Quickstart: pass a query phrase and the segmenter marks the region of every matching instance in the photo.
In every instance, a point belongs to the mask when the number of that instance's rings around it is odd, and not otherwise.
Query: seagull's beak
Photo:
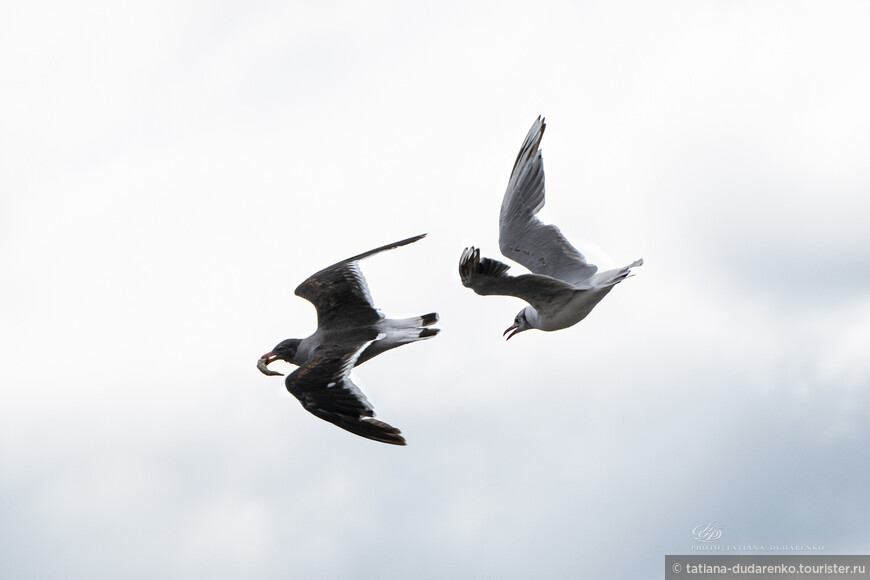
[[[265,354],[259,359],[257,363],[257,367],[263,374],[271,376],[283,376],[283,374],[279,372],[273,371],[267,368],[268,363],[269,364],[278,358],[278,355],[271,352]]]
[[[507,336],[506,340],[508,340],[513,336],[519,332],[518,324],[514,324],[508,328],[504,331],[503,336],[511,332],[511,334]]]

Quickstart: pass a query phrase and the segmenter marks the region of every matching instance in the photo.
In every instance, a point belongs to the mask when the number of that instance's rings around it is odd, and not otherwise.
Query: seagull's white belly
[[[545,331],[553,331],[570,327],[584,319],[608,292],[610,288],[580,291],[572,293],[570,298],[560,303],[555,303],[537,313],[537,319],[534,326]]]

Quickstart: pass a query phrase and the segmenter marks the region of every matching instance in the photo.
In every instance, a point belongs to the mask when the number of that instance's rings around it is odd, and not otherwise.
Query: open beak
[[[271,352],[265,354],[258,360],[257,364],[257,368],[264,374],[270,376],[283,376],[283,374],[279,372],[268,369],[267,365],[274,361],[278,359],[277,355]]]
[[[511,334],[507,336],[506,340],[508,340],[513,336],[519,332],[518,324],[514,324],[508,328],[504,331],[503,336],[511,332]]]

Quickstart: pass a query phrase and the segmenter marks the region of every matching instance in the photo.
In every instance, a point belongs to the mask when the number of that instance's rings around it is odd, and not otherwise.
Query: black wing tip
[[[474,287],[474,278],[478,276],[498,278],[507,276],[506,272],[511,268],[508,265],[496,260],[488,258],[480,258],[480,249],[473,247],[465,249],[461,257],[459,268],[460,275],[463,285],[470,288]]]
[[[344,427],[352,432],[365,438],[383,443],[401,446],[408,445],[400,430],[380,420],[368,417],[361,417],[356,425],[360,428],[355,430]]]
[[[380,420],[373,418],[374,413],[370,409],[366,414],[350,415],[346,413],[328,411],[318,407],[306,406],[303,402],[303,405],[311,414],[340,428],[355,435],[371,440],[394,445],[406,445],[406,442],[400,430]]]
[[[399,446],[407,446],[407,442],[403,436],[397,434],[388,437],[378,438],[369,438],[372,440],[382,443]]]
[[[391,249],[407,245],[418,241],[424,238],[429,234],[423,233],[405,239],[394,242],[385,246],[383,246],[379,249]]]
[[[511,181],[519,174],[517,172],[535,159],[541,157],[539,149],[546,127],[545,118],[539,115],[531,127],[517,155],[511,174]]]
[[[407,238],[406,238],[381,247],[385,249],[403,246],[420,240],[424,238],[429,234],[423,233]]]
[[[547,126],[545,118],[539,114],[538,118],[533,126],[532,130],[535,134],[534,136],[530,135],[534,140],[534,149],[538,155],[535,156],[541,156],[540,148],[540,144]],[[538,129],[535,132],[535,127]]]
[[[471,287],[473,277],[477,270],[480,259],[479,249],[472,246],[464,249],[461,256],[459,266],[459,272],[461,280],[464,286]]]
[[[381,252],[404,246],[415,242],[426,237],[427,233],[424,233],[408,238],[384,245],[349,258],[335,265],[358,261],[372,256]]]
[[[345,268],[350,264],[354,263],[375,255],[381,252],[393,249],[413,243],[427,236],[428,234],[425,233],[381,246],[345,259],[324,268],[310,276],[295,288],[294,294],[313,302],[311,297],[313,288],[320,285],[318,278],[329,273]]]
[[[530,158],[540,156],[540,145],[547,126],[545,117],[539,115],[532,127],[527,138],[527,142],[533,153],[528,157]]]

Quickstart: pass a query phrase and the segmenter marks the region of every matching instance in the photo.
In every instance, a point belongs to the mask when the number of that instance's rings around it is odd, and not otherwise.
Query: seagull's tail
[[[430,338],[438,334],[441,329],[433,328],[426,328],[436,323],[439,319],[438,314],[434,312],[417,317],[405,319],[390,319],[383,321],[386,327],[387,337],[382,341],[387,348],[391,348],[419,340]]]
[[[391,325],[395,330],[393,337],[399,340],[402,344],[432,337],[438,334],[441,330],[436,328],[424,328],[432,325],[438,322],[439,318],[438,314],[434,312],[417,317],[407,319],[391,320]]]
[[[357,361],[356,366],[388,350],[407,344],[436,336],[441,330],[437,328],[428,328],[439,320],[438,313],[430,313],[417,317],[402,319],[382,319],[377,326],[378,331],[385,336],[375,341],[365,350]]]
[[[634,276],[630,268],[642,266],[644,262],[642,257],[627,266],[595,274],[592,279],[592,286],[600,288],[603,287],[611,287],[628,277]]]
[[[429,326],[437,322],[439,318],[438,314],[433,312],[419,317],[418,326]]]

